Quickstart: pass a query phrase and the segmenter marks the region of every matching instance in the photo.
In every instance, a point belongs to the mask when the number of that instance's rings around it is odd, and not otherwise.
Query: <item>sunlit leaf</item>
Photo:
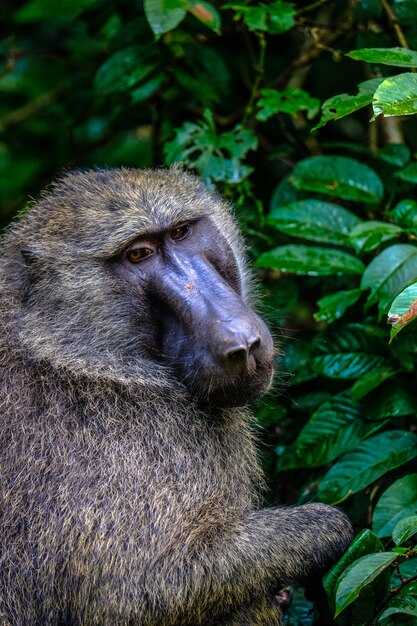
[[[388,321],[392,324],[390,339],[391,340],[406,326],[417,318],[417,283],[414,283],[399,294],[392,303],[388,315]]]
[[[412,199],[403,199],[395,205],[390,214],[393,220],[401,226],[412,229],[417,230],[417,202]]]
[[[350,114],[370,104],[377,87],[385,78],[374,78],[358,84],[358,95],[340,94],[332,97],[325,101],[322,106],[322,116],[319,123],[311,131],[317,130],[330,121],[337,120]]]
[[[406,48],[396,47],[391,48],[367,48],[359,49],[346,53],[347,56],[355,60],[371,63],[389,65],[398,67],[413,68],[417,67],[417,51],[410,50]]]
[[[184,18],[186,14],[186,9],[188,4],[187,0],[144,0],[144,4],[145,14],[154,34],[158,36],[175,28]]]
[[[403,73],[396,76],[386,78],[376,90],[372,103],[374,114],[372,120],[381,114],[385,117],[403,115],[411,115],[417,113],[417,74],[411,73]]]

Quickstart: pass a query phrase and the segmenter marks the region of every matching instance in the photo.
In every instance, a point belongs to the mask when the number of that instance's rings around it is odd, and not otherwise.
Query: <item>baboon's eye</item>
[[[143,246],[137,247],[131,249],[126,252],[126,257],[128,261],[132,263],[136,263],[140,262],[150,256],[154,253],[154,249],[148,246],[144,245]]]
[[[190,224],[186,224],[182,225],[170,232],[170,236],[172,240],[177,241],[183,240],[184,239],[189,235],[191,231],[191,227]]]

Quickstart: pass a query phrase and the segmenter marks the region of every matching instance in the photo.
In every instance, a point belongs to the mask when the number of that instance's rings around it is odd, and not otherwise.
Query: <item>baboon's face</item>
[[[270,385],[273,372],[273,343],[266,325],[242,300],[240,276],[234,253],[222,235],[214,226],[207,216],[194,221],[177,223],[158,232],[150,232],[130,242],[118,259],[119,270],[123,275],[124,283],[131,286],[133,294],[140,285],[140,291],[146,293],[150,303],[153,318],[157,321],[149,341],[152,357],[170,365],[177,375],[200,401],[223,407],[242,405],[266,391]]]

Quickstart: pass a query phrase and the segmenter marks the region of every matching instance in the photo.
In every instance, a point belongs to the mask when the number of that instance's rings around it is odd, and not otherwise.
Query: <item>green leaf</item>
[[[295,187],[305,190],[312,191],[351,200],[367,203],[378,203],[383,197],[383,185],[381,180],[371,168],[351,158],[336,156],[317,156],[301,160],[294,168],[290,180]]]
[[[313,358],[311,364],[314,371],[323,376],[330,378],[346,380],[357,378],[377,367],[384,365],[385,361],[382,357],[361,353],[350,352],[343,354],[331,354]]]
[[[379,433],[360,443],[355,450],[344,455],[328,472],[321,483],[318,492],[321,501],[331,504],[336,504],[369,485],[389,471],[404,464],[417,456],[417,435],[410,432],[397,430]]]
[[[413,162],[408,165],[403,169],[395,173],[397,177],[403,180],[414,184],[417,183],[417,163]]]
[[[385,79],[377,89],[372,102],[374,114],[371,121],[375,120],[380,115],[386,116],[411,115],[417,113],[417,75],[413,73],[403,73],[386,79]]]
[[[417,247],[407,244],[396,244],[387,248],[371,261],[363,273],[361,284],[362,289],[370,289],[370,294],[367,303],[368,306],[378,302],[380,314],[386,313],[395,297],[417,278]]]
[[[372,527],[375,533],[380,537],[385,537],[390,536],[397,522],[417,513],[417,474],[409,474],[394,482],[380,497],[374,510]]]
[[[381,552],[385,549],[379,538],[369,529],[364,529],[357,535],[348,549],[338,562],[323,576],[323,584],[328,597],[332,600],[336,589],[338,580],[340,576],[347,568],[351,563],[356,562],[360,557],[372,553]]]
[[[202,120],[196,124],[187,122],[180,128],[176,130],[175,138],[170,142],[166,143],[164,149],[166,163],[171,164],[177,161],[184,161],[191,169],[197,169],[205,182],[209,184],[213,181],[222,181],[232,184],[241,182],[253,169],[249,166],[241,163],[247,152],[256,148],[258,140],[253,131],[244,129],[239,124],[231,130],[224,133],[217,134],[211,111],[206,111]]]
[[[413,515],[400,520],[397,522],[392,532],[392,537],[394,542],[397,546],[402,544],[412,537],[417,533],[417,515]]]
[[[314,318],[318,321],[323,321],[330,324],[343,316],[347,309],[355,304],[360,297],[362,292],[360,288],[342,291],[327,295],[317,301],[318,311],[314,313]]]
[[[311,361],[311,365],[316,372],[331,378],[349,379],[358,377],[376,368],[380,368],[386,364],[384,334],[379,328],[373,326],[360,324],[346,324],[333,332],[329,332],[323,335],[317,343],[316,353],[321,352],[321,356],[315,356]]]
[[[188,0],[187,11],[196,17],[201,22],[216,33],[220,35],[221,23],[221,18],[216,8],[211,4],[202,0]]]
[[[368,62],[369,63],[381,64],[399,67],[412,68],[417,67],[417,52],[409,49],[398,47],[391,48],[368,48],[353,50],[345,55],[355,60]]]
[[[344,453],[353,449],[363,439],[368,436],[381,426],[374,423],[365,421],[358,405],[354,406],[351,401],[349,392],[345,392],[335,396],[322,404],[312,416],[299,435],[295,443],[295,457],[293,467],[316,467],[330,462]]]
[[[391,214],[392,219],[401,226],[408,228],[414,229],[414,232],[417,228],[417,201],[410,199],[403,199],[392,209]]]
[[[186,9],[188,4],[187,0],[144,0],[144,4],[145,14],[150,26],[156,37],[157,37],[173,29],[183,20],[186,15]]]
[[[277,113],[285,113],[294,116],[302,110],[306,110],[308,119],[310,119],[315,115],[319,108],[320,104],[319,100],[310,96],[307,92],[302,89],[296,88],[290,88],[282,91],[278,91],[273,89],[264,89],[260,91],[261,96],[257,103],[260,109],[255,117],[260,121],[265,121]]]
[[[276,0],[269,5],[260,3],[254,6],[246,6],[241,3],[235,3],[231,2],[226,5],[226,8],[233,8],[236,12],[236,18],[244,21],[250,31],[264,31],[272,34],[279,34],[290,30],[295,24],[295,18],[296,12],[293,3],[280,0]]]
[[[388,320],[392,325],[390,336],[390,341],[406,326],[417,318],[417,283],[414,283],[399,294],[392,303],[388,315]]]
[[[97,0],[62,0],[58,2],[55,0],[31,0],[23,5],[15,14],[15,17],[18,22],[23,22],[42,21],[57,18],[66,18],[71,21],[91,6],[97,4]]]
[[[357,402],[364,397],[381,384],[392,376],[397,372],[389,365],[386,366],[378,367],[366,373],[352,386],[351,391],[352,401]]]
[[[379,390],[371,393],[364,403],[364,411],[366,412],[368,419],[375,420],[382,420],[391,417],[403,417],[415,415],[417,412],[417,397],[409,383],[401,378],[398,377],[392,380],[388,380],[384,385],[382,394]],[[391,371],[387,368],[387,375]]]
[[[309,199],[291,203],[287,205],[273,209],[268,218],[268,223],[285,233],[293,236],[315,241],[345,245],[349,245],[348,234],[353,227],[361,223],[360,219],[348,210],[337,205],[313,199]]]
[[[378,149],[378,157],[383,161],[390,164],[402,167],[409,161],[411,154],[410,150],[407,145],[401,144],[388,144]]]
[[[358,85],[358,94],[353,96],[344,93],[332,97],[325,101],[322,106],[322,116],[319,123],[311,131],[313,132],[324,126],[327,122],[337,120],[350,114],[372,103],[373,96],[378,86],[383,82],[384,78],[374,78],[363,82]]]
[[[390,552],[381,552],[379,553],[366,555],[360,558],[349,566],[342,574],[339,579],[336,591],[336,617],[349,606],[352,602],[358,598],[362,589],[371,583],[398,558],[397,554]]]
[[[281,270],[281,271],[300,275],[319,276],[351,274],[361,274],[364,269],[363,263],[358,259],[344,252],[338,250],[313,246],[293,245],[286,245],[275,248],[269,252],[261,254],[256,261],[255,266]]]
[[[371,251],[379,246],[384,242],[400,236],[402,232],[402,230],[399,226],[386,222],[370,220],[366,222],[360,223],[352,229],[349,236],[352,245],[358,253],[366,253]]]
[[[390,600],[388,607],[379,616],[377,622],[377,626],[416,626],[417,622],[417,599],[411,595],[401,593]]]
[[[117,52],[107,59],[105,63],[101,65],[96,74],[94,83],[97,90],[104,93],[109,93],[124,92],[130,89],[149,76],[155,69],[155,62],[157,58],[157,54],[156,49],[148,46],[132,46]]]

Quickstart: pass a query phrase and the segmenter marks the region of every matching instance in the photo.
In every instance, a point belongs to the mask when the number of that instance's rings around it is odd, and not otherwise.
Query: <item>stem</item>
[[[252,86],[250,98],[245,110],[242,122],[243,127],[247,126],[249,120],[255,108],[255,102],[258,95],[259,87],[263,79],[265,71],[266,45],[266,38],[264,32],[261,31],[256,33],[259,40],[259,58],[257,63],[255,66],[256,75]]]
[[[391,23],[396,35],[398,41],[401,46],[405,48],[409,49],[409,45],[406,39],[399,23],[387,0],[380,0],[381,5],[386,13],[388,18]]]

